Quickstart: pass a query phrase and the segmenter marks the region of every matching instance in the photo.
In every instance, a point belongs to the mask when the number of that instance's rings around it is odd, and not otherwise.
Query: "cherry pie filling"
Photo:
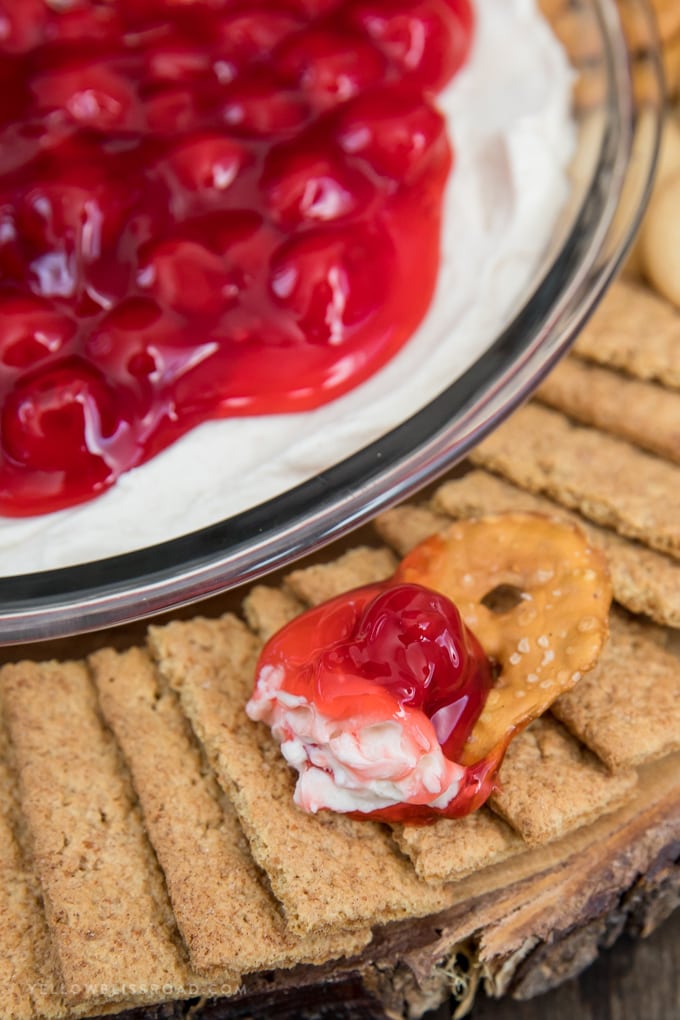
[[[207,418],[306,411],[339,396],[372,375],[408,340],[428,309],[437,274],[442,198],[452,159],[444,122],[433,99],[467,59],[473,31],[471,0],[292,0],[247,4],[233,0],[86,0],[49,5],[42,0],[4,0],[0,14],[0,513],[16,516],[48,512],[92,498]]]

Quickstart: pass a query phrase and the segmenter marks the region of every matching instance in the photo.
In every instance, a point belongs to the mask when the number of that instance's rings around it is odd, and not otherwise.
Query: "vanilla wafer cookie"
[[[370,931],[300,939],[287,932],[278,905],[262,885],[236,814],[202,757],[174,692],[162,686],[147,651],[134,649],[120,655],[106,648],[89,659],[103,712],[126,758],[144,815],[146,828],[165,875],[175,917],[189,950],[192,963],[200,972],[220,968],[245,971],[320,962],[357,952],[370,940]]]
[[[671,388],[680,388],[680,313],[646,286],[628,279],[623,278],[612,284],[599,309],[578,336],[573,350],[581,356],[597,363],[621,370],[642,380],[656,381]]]
[[[654,384],[628,378],[616,372],[590,364],[580,358],[566,358],[552,371],[536,393],[538,400],[568,415],[575,420],[620,437],[663,458],[680,463],[680,393]]]
[[[575,425],[559,413],[534,404],[522,407],[470,454],[473,462],[503,475],[530,491],[548,495],[567,507],[576,509],[596,523],[614,528],[620,533],[676,557],[680,557],[680,518],[677,511],[677,495],[680,491],[680,467],[643,452],[626,442],[584,426]]]
[[[5,666],[0,673],[0,685],[19,782],[21,808],[28,832],[34,863],[44,894],[46,916],[62,976],[65,1001],[76,1004],[85,1001],[139,1003],[184,998],[211,991],[217,994],[234,994],[240,983],[232,972],[205,983],[191,969],[171,911],[161,873],[147,840],[115,743],[100,721],[93,687],[84,663],[23,663]]]
[[[680,749],[680,660],[660,646],[656,641],[645,637],[643,628],[630,626],[614,614],[610,622],[611,636],[599,662],[592,672],[585,675],[574,690],[560,697],[553,706],[552,712],[612,770],[632,767]]]
[[[163,674],[177,693],[219,779],[235,806],[257,862],[267,874],[273,892],[283,905],[290,927],[300,933],[426,914],[448,905],[452,893],[432,888],[419,880],[408,863],[394,849],[387,831],[372,821],[357,821],[326,812],[314,816],[303,813],[293,803],[294,778],[268,728],[247,719],[245,705],[251,693],[259,641],[232,615],[216,620],[201,619],[149,629],[149,642]]]
[[[544,715],[511,741],[499,774],[500,788],[491,798],[491,806],[517,830],[530,846],[552,841],[569,832],[618,807],[636,786],[637,776],[633,769],[612,774],[556,721]]]
[[[680,629],[680,564],[673,558],[657,552],[592,523],[546,498],[528,493],[501,479],[482,471],[477,470],[441,485],[433,497],[433,505],[438,513],[444,512],[455,518],[518,510],[532,510],[552,514],[558,513],[582,528],[590,541],[605,553],[610,571],[615,599],[633,613],[646,615],[661,625]],[[381,518],[376,521],[379,533],[387,539],[390,531],[400,530],[408,534],[408,523],[399,524],[399,520],[407,517],[410,508],[406,505],[389,512],[396,515],[388,524],[388,532],[383,529]]]

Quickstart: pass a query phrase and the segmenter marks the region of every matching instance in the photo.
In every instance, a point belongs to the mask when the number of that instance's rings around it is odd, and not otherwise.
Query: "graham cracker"
[[[432,498],[436,511],[443,511],[455,518],[516,510],[533,510],[553,514],[559,510],[560,514],[583,529],[591,543],[601,549],[607,557],[615,600],[633,613],[646,615],[661,625],[680,629],[680,566],[676,560],[620,536],[616,533],[587,521],[579,515],[561,508],[546,498],[528,493],[507,482],[485,472],[477,470],[442,485]],[[409,508],[405,506],[389,513],[399,513],[400,517],[408,516]],[[381,536],[388,538],[380,517],[376,523]]]
[[[568,415],[578,421],[630,441],[640,447],[669,460],[680,463],[680,394],[655,384],[628,378],[608,369],[599,367],[577,358],[566,358],[550,373],[536,394],[538,400]]]
[[[680,388],[680,313],[646,286],[625,277],[612,284],[599,309],[579,335],[573,349],[580,356],[603,365],[619,369],[642,380],[655,381],[672,388]]]
[[[242,606],[245,618],[249,626],[264,642],[296,616],[305,608],[291,593],[278,588],[262,584],[258,584],[253,587],[243,600]]]
[[[259,643],[238,618],[228,615],[216,620],[199,619],[150,628],[149,641],[162,673],[180,696],[181,702],[227,795],[231,798],[258,864],[267,874],[273,893],[283,905],[290,929],[300,933],[426,914],[444,908],[450,896],[420,881],[406,861],[394,849],[387,830],[378,824],[324,812],[315,817],[298,810],[293,802],[294,777],[266,726],[249,721],[244,710],[252,686]]]
[[[234,994],[240,982],[232,973],[207,985],[192,971],[177,930],[158,865],[146,838],[133,795],[112,739],[98,716],[94,690],[84,663],[22,663],[7,665],[0,672],[0,685],[18,777],[21,809],[28,833],[35,869],[43,890],[47,922],[63,980],[64,998],[68,1004],[124,1001],[141,1003],[157,1000],[162,987],[164,996],[179,999],[214,990],[216,994]]]
[[[308,605],[316,605],[344,592],[354,588],[388,579],[395,571],[397,562],[392,553],[384,548],[377,549],[363,546],[352,549],[334,561],[292,571],[285,579],[286,586],[292,591],[297,598]]]
[[[354,952],[365,944],[366,938],[338,933],[334,938],[296,939],[287,931],[277,904],[263,886],[235,813],[203,759],[175,693],[162,685],[147,651],[136,648],[120,655],[106,648],[89,658],[103,714],[124,754],[142,809],[147,832],[163,869],[175,917],[188,948],[192,964],[200,973],[218,968],[245,972],[302,963],[317,963]]]
[[[422,826],[406,825],[393,826],[393,836],[398,845],[411,860],[417,874],[426,881],[436,883],[458,880],[484,867],[497,863],[522,850],[524,845],[522,840],[507,823],[484,807],[462,819],[441,819],[429,825]]]
[[[560,697],[553,706],[552,712],[612,770],[626,768],[663,756],[680,749],[680,660],[659,645],[656,640],[646,638],[642,626],[632,627],[613,613],[610,623],[610,639],[596,667],[583,677],[575,689]]]
[[[382,513],[373,521],[373,525],[380,537],[403,557],[422,541],[431,535],[445,529],[450,523],[451,517],[427,506],[420,506],[409,504],[403,504]]]
[[[537,719],[524,731],[511,741],[499,773],[500,789],[490,799],[491,806],[516,829],[530,846],[552,841],[617,808],[636,785],[637,776],[634,770],[610,774],[591,752],[584,748],[555,720],[544,716]]]
[[[48,1017],[52,1020],[66,1016],[68,1010],[59,992],[60,977],[56,968],[36,880],[29,867],[16,834],[18,826],[15,780],[7,761],[8,748],[4,727],[0,726],[0,985],[3,991],[3,1014],[6,1020],[31,1020],[38,1015]]]
[[[569,508],[577,509],[594,522],[613,528],[620,533],[676,557],[680,557],[680,520],[674,495],[680,492],[680,466],[659,459],[621,440],[580,425],[574,425],[560,413],[535,405],[527,405],[516,412],[470,454],[472,462],[504,475],[530,491],[548,495]]]

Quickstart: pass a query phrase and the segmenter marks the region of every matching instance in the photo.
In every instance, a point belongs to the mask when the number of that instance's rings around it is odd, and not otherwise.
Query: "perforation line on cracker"
[[[423,915],[446,907],[451,895],[422,883],[405,860],[394,850],[386,830],[372,822],[355,822],[342,816],[326,814],[317,818],[299,811],[293,803],[293,778],[267,728],[249,721],[244,709],[252,688],[255,658],[261,645],[240,620],[228,615],[218,620],[200,620],[150,628],[149,641],[162,673],[178,694],[221,784],[235,807],[257,863],[267,874],[273,893],[283,905],[290,928],[300,934],[342,925],[356,926],[380,918],[384,920]]]
[[[245,971],[324,961],[360,950],[370,938],[370,932],[297,939],[287,932],[277,904],[263,887],[237,817],[200,754],[174,692],[163,686],[147,653],[139,648],[120,655],[104,649],[89,659],[104,716],[114,732],[128,764],[145,819],[145,826],[165,874],[173,909],[195,968],[201,972],[223,967]]]
[[[675,557],[680,557],[680,520],[677,510],[677,495],[680,491],[680,467],[643,452],[623,441],[586,427],[573,424],[561,414],[536,405],[528,405],[516,412],[471,453],[472,462],[502,475],[532,492],[549,496],[568,508],[576,509],[595,523],[613,528],[621,534]]]
[[[98,715],[94,690],[84,663],[23,663],[5,666],[0,673],[0,686],[19,779],[20,798],[36,869],[43,890],[48,925],[63,979],[64,997],[69,1004],[118,1001],[142,1003],[156,1000],[160,984],[176,999],[202,993],[234,994],[240,982],[232,972],[208,982],[191,969],[172,914],[160,870],[145,836],[134,798],[111,735],[105,730]]]

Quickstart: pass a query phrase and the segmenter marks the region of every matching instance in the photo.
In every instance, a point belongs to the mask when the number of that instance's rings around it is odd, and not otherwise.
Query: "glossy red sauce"
[[[45,512],[87,500],[207,418],[309,410],[351,389],[385,363],[406,341],[427,310],[437,274],[442,194],[452,159],[443,120],[430,100],[465,61],[473,28],[470,0],[286,0],[253,3],[224,0],[81,0],[49,6],[42,0],[3,0],[0,11],[0,512],[13,516]]]
[[[266,644],[257,671],[266,666],[285,669],[285,692],[302,697],[326,718],[336,721],[359,720],[361,725],[401,718],[402,707],[419,708],[431,722],[445,757],[456,762],[483,708],[494,681],[491,662],[451,601],[444,595],[419,585],[386,583],[359,588],[331,600],[297,617]],[[402,804],[372,812],[369,816],[388,821],[426,820],[435,816],[459,817],[479,807],[491,793],[503,748],[495,754],[468,767],[456,797],[445,809],[434,809],[426,805]]]

